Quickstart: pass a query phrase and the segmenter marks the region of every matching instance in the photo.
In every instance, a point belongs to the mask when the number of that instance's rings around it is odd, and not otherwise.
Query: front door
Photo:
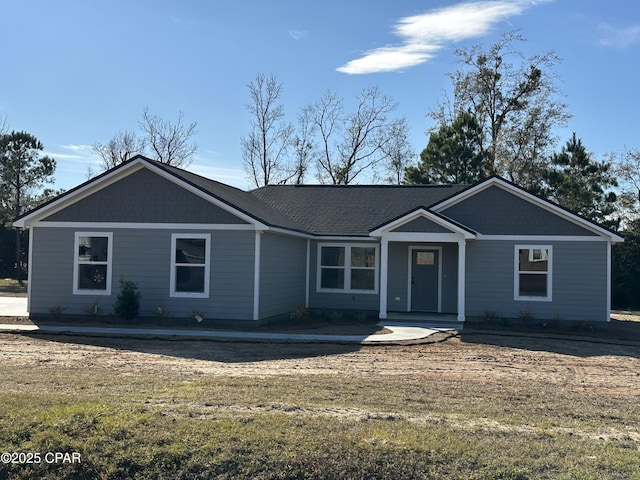
[[[439,312],[439,260],[440,250],[432,249],[412,249],[411,274],[411,311],[434,312]]]

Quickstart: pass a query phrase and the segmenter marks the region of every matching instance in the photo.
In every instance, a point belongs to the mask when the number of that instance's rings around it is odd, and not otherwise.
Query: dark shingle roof
[[[311,233],[318,235],[366,235],[374,228],[398,218],[419,207],[427,208],[467,188],[465,185],[439,186],[399,186],[379,185],[361,186],[295,185],[278,186],[270,185],[249,192],[254,196],[303,226]]]
[[[46,208],[54,202],[66,197],[70,197],[80,190],[101,181],[103,177],[118,169],[126,168],[127,164],[136,160],[147,162],[256,220],[269,226],[318,235],[355,236],[367,236],[370,231],[421,207],[426,208],[460,192],[467,187],[463,185],[445,186],[385,186],[381,185],[359,186],[303,185],[266,186],[252,191],[245,191],[139,155],[132,159],[100,175],[21,215],[18,220]]]
[[[203,191],[232,207],[265,224],[303,232],[307,232],[307,229],[302,225],[286,215],[271,207],[258,198],[245,191],[198,175],[178,168],[165,165],[157,162],[152,162],[157,166]]]
[[[359,185],[349,186],[319,185],[270,185],[247,192],[181,169],[154,162],[154,164],[231,206],[268,225],[317,235],[356,236],[367,236],[371,230],[420,207],[426,208],[464,190],[467,185],[424,186]]]

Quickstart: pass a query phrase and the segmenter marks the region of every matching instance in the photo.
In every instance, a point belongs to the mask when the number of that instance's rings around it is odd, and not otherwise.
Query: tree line
[[[452,97],[445,97],[428,115],[434,122],[425,148],[417,156],[409,141],[409,126],[406,118],[397,115],[398,104],[377,87],[364,88],[349,107],[337,93],[329,90],[316,101],[301,108],[294,122],[288,121],[281,101],[284,85],[273,75],[258,74],[247,86],[249,99],[245,107],[249,115],[249,131],[240,139],[242,164],[249,180],[257,187],[272,184],[326,183],[340,185],[363,183],[425,184],[475,183],[496,174],[626,236],[626,242],[613,248],[614,303],[640,307],[640,149],[628,148],[598,161],[575,132],[559,149],[555,131],[567,125],[571,116],[557,86],[556,66],[560,60],[552,51],[526,58],[517,48],[524,39],[516,32],[508,32],[487,49],[480,45],[455,50],[458,68],[450,74]],[[0,121],[0,215],[3,223],[0,274],[7,271],[5,231],[13,218],[59,192],[41,188],[54,180],[55,160],[41,154],[43,149],[39,141],[26,132],[8,132],[7,121]],[[93,147],[101,162],[99,167],[105,171],[141,153],[169,165],[187,167],[198,149],[193,140],[198,123],[186,123],[181,112],[173,123],[144,109],[137,131],[121,131],[105,143],[96,142]],[[20,233],[14,234],[15,259],[23,257]],[[16,260],[12,266],[19,278],[23,262]]]

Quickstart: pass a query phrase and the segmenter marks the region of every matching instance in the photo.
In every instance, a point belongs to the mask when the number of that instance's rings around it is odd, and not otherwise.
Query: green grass
[[[3,388],[0,394],[0,443],[2,451],[44,452],[57,451],[81,453],[82,464],[25,466],[0,464],[0,478],[23,479],[39,478],[158,479],[247,478],[270,479],[360,478],[491,479],[640,479],[640,456],[637,441],[612,433],[640,425],[637,399],[572,393],[538,385],[484,385],[482,381],[463,384],[445,378],[440,382],[423,382],[419,375],[364,376],[310,375],[256,377],[162,376],[142,373],[116,374],[107,369],[47,368],[46,364],[35,368],[3,368]]]
[[[7,278],[0,278],[0,295],[19,296],[26,296],[27,290],[28,281],[24,280],[22,287],[15,279]]]

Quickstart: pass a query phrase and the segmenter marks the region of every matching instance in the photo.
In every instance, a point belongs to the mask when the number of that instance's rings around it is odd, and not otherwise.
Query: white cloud
[[[488,33],[495,24],[512,16],[521,14],[528,8],[540,2],[529,0],[495,0],[463,3],[400,19],[395,26],[394,33],[403,39],[402,45],[381,47],[367,52],[360,58],[353,60],[338,68],[338,71],[349,74],[364,74],[400,70],[427,62],[448,42],[454,42],[480,36]]]
[[[605,47],[613,47],[622,48],[630,46],[640,41],[640,25],[634,25],[627,27],[617,28],[607,24],[602,24],[598,25],[599,39],[599,44]]]
[[[186,168],[188,170],[198,175],[242,189],[246,189],[247,185],[246,176],[243,170],[239,169],[220,167],[214,167],[195,163]]]
[[[57,145],[60,150],[56,152],[47,151],[43,153],[56,159],[78,160],[83,162],[90,161],[96,158],[95,154],[93,151],[93,147],[89,145],[75,145],[72,144],[68,145]]]
[[[307,36],[308,36],[308,31],[304,30],[300,30],[292,29],[288,31],[288,33],[293,39],[297,41],[301,40]]]

